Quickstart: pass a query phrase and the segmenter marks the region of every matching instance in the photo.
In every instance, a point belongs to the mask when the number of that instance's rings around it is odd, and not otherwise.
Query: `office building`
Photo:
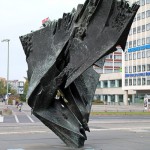
[[[143,102],[144,95],[146,94],[150,94],[150,0],[141,0],[136,2],[140,4],[140,7],[135,18],[130,31],[128,38],[126,47],[126,51],[123,53],[122,76],[122,87],[126,92],[126,97],[132,97],[135,103],[136,102]],[[136,92],[132,95],[127,92],[130,90],[134,90]]]

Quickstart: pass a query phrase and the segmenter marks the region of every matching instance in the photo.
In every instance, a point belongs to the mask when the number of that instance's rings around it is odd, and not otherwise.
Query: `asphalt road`
[[[106,116],[96,116],[90,118],[89,127],[90,125],[91,132],[87,134],[88,139],[85,143],[85,147],[79,150],[150,150],[150,141],[149,143],[150,135],[150,116],[112,116],[114,117]],[[17,122],[13,123],[9,122],[0,123],[0,150],[71,150],[71,148],[66,147],[66,145],[52,132],[39,121],[30,122],[26,121],[27,120],[22,118],[23,122]],[[18,116],[17,112],[15,116]]]

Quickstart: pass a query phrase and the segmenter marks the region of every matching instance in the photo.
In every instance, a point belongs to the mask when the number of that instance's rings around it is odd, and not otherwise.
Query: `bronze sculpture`
[[[28,103],[32,109],[34,115],[38,118],[57,135],[70,147],[78,148],[84,146],[84,141],[87,139],[85,131],[90,131],[88,125],[89,117],[93,98],[99,78],[99,75],[93,70],[92,66],[95,65],[99,66],[103,65],[102,61],[104,56],[115,51],[118,44],[124,51],[129,31],[134,18],[139,7],[139,5],[133,4],[131,8],[128,3],[123,0],[119,1],[115,0],[86,0],[84,5],[79,5],[76,11],[74,10],[70,13],[64,13],[62,18],[57,21],[52,22],[44,28],[20,37],[21,42],[25,53],[28,66],[28,78],[30,83],[27,97]]]

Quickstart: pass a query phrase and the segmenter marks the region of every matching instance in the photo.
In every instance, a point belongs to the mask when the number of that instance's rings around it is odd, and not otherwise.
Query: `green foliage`
[[[12,99],[8,99],[8,105],[13,105],[13,100]]]
[[[94,105],[103,105],[104,103],[104,102],[98,99],[97,100],[93,100],[92,103]]]
[[[0,80],[0,95],[5,95],[6,93],[6,87],[3,81]]]
[[[103,116],[107,115],[108,117],[108,115],[113,116],[120,116],[118,115],[122,116],[126,115],[131,116],[140,116],[138,115],[143,116],[148,115],[149,117],[150,113],[150,112],[143,112],[145,111],[141,112],[136,112],[132,111],[134,112],[91,112],[91,115],[96,115]]]
[[[26,97],[28,89],[29,83],[27,79],[26,80],[24,86],[24,94],[21,94],[20,96],[20,100],[24,102],[26,102]]]
[[[2,81],[0,81],[0,95],[6,95],[7,91],[7,85]],[[13,95],[17,94],[17,91],[16,90],[12,88],[10,84],[8,84],[8,92],[12,94]]]

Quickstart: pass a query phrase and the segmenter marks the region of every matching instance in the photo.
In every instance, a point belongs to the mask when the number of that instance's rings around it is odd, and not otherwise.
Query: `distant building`
[[[18,84],[19,80],[9,80],[9,83],[11,87],[12,88],[17,91],[18,89]]]
[[[121,49],[118,47],[117,51],[114,52],[106,56],[104,62],[104,66],[101,68],[94,66],[94,68],[96,71],[97,72],[101,74],[104,73],[102,74],[109,73],[120,72],[122,69],[122,49]]]
[[[107,58],[112,58],[112,54],[108,55],[106,59],[103,70],[99,71],[99,73],[103,73],[105,74],[101,74],[100,81],[97,88],[95,97],[96,96],[101,100],[106,101],[110,103],[114,102],[123,101],[125,105],[128,104],[129,99],[131,103],[143,103],[145,94],[150,94],[150,0],[130,0],[128,1],[132,3],[135,2],[141,5],[134,19],[128,38],[125,52],[122,52],[122,69],[119,69],[123,72],[119,74],[115,73],[115,69],[114,67],[110,68],[111,64],[113,67],[114,65],[115,60],[108,62]],[[118,82],[120,83],[122,80],[122,90],[121,92],[121,87],[118,87]],[[109,73],[109,75],[107,74],[109,71],[114,73]],[[108,66],[109,62],[110,64],[108,68]]]
[[[128,96],[126,91],[122,89],[122,72],[117,72],[119,73],[113,73],[101,74],[97,88],[95,94],[95,99],[97,99],[102,101],[106,104],[122,104],[120,103],[127,105],[128,103],[129,102],[125,100],[129,98],[126,96]],[[128,91],[130,95],[136,94],[134,90],[130,90]],[[133,101],[131,96],[130,100],[131,102],[134,101],[134,99]]]
[[[135,18],[130,31],[128,38],[126,47],[126,51],[123,55],[123,70],[122,79],[123,90],[125,90],[128,96],[128,97],[132,97],[133,100],[134,98],[134,102],[143,102],[145,93],[146,94],[150,95],[150,0],[138,0],[137,3],[140,4],[140,7]],[[130,95],[129,90],[134,90],[135,94]]]

